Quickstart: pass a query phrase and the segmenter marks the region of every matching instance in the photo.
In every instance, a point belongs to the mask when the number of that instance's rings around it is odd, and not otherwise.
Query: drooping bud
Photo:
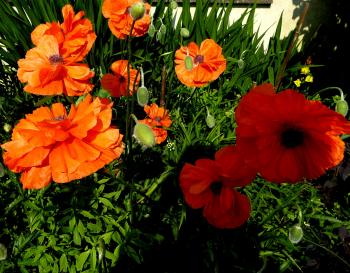
[[[145,7],[143,2],[141,1],[139,1],[131,6],[130,11],[130,15],[132,16],[135,21],[141,19],[144,15],[145,11]]]
[[[186,69],[188,70],[192,70],[193,66],[193,61],[192,57],[188,56],[186,56],[184,60],[185,66]]]
[[[154,146],[156,144],[155,137],[154,133],[150,126],[147,125],[139,122],[137,122],[134,128],[134,130],[133,135],[138,142],[145,148],[149,148]]]
[[[2,164],[1,162],[0,164],[0,178],[2,178],[5,174],[5,170],[3,165]]]
[[[148,35],[152,38],[153,38],[156,32],[156,29],[154,25],[152,24],[150,24],[148,31]]]
[[[149,92],[147,88],[143,86],[142,86],[138,88],[137,93],[137,98],[138,104],[142,107],[144,107],[147,103],[148,105],[149,99]]]
[[[165,35],[167,30],[165,25],[163,24],[161,24],[159,31],[159,33],[160,31],[163,37]]]
[[[339,89],[341,96],[340,100],[339,100],[336,102],[335,111],[339,113],[345,117],[347,114],[349,109],[347,101],[345,101],[344,96],[344,95],[341,89]]]
[[[190,33],[188,29],[186,28],[181,28],[180,33],[181,37],[186,38],[188,38],[190,35]]]
[[[239,59],[237,62],[238,67],[239,69],[243,69],[245,65],[245,63],[243,59]]]
[[[170,8],[175,9],[173,10],[177,9],[178,6],[176,1],[171,1],[170,4]]]
[[[215,117],[212,115],[210,113],[207,107],[207,112],[206,123],[209,128],[213,128],[215,126],[216,120],[215,122]]]
[[[144,74],[142,66],[140,67],[141,79],[141,86],[138,88],[137,93],[137,98],[138,104],[142,107],[143,107],[147,104],[148,104],[150,94],[148,90],[144,85]]]
[[[8,133],[11,131],[12,127],[10,124],[5,123],[3,126],[4,131]]]
[[[300,225],[298,224],[297,224],[293,226],[289,229],[289,240],[294,244],[296,244],[300,242],[303,237],[303,231]]]
[[[5,260],[7,257],[7,248],[5,247],[6,246],[0,243],[0,261]]]

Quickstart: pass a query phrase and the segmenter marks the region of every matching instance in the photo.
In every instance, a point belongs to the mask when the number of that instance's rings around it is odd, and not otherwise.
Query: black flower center
[[[288,128],[284,130],[281,135],[281,144],[286,148],[294,148],[303,144],[305,136],[303,131],[299,129],[293,128]]]
[[[194,63],[197,64],[203,63],[204,61],[204,56],[202,55],[196,55],[194,59]]]
[[[126,78],[122,76],[119,77],[119,82],[122,83],[126,82]]]
[[[222,188],[222,183],[220,182],[215,182],[210,185],[210,189],[214,195],[220,195]]]
[[[52,54],[49,58],[49,62],[52,64],[59,64],[63,63],[64,60],[63,57],[57,54],[53,55]]]

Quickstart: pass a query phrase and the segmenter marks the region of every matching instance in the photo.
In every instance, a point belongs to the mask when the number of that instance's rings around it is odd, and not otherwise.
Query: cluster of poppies
[[[324,174],[326,170],[334,167],[341,162],[344,156],[345,143],[340,138],[340,134],[350,134],[350,122],[340,114],[328,108],[319,101],[309,101],[301,94],[293,90],[286,90],[276,93],[271,84],[263,84],[252,89],[241,100],[236,110],[235,115],[237,124],[236,135],[236,145],[223,148],[216,153],[214,160],[208,159],[198,159],[194,165],[186,163],[180,174],[180,184],[184,194],[186,202],[193,208],[204,208],[203,215],[214,226],[220,228],[230,228],[240,226],[249,218],[250,207],[248,198],[235,190],[235,188],[244,186],[252,182],[258,172],[266,180],[277,183],[294,183],[307,179],[315,179]]]
[[[203,214],[209,223],[219,228],[235,228],[246,222],[251,212],[250,200],[236,189],[252,183],[258,173],[268,181],[279,183],[285,182],[294,183],[306,179],[316,179],[327,170],[337,165],[343,158],[345,146],[339,135],[350,134],[350,123],[341,115],[329,109],[320,102],[307,100],[303,95],[293,90],[287,90],[277,93],[271,84],[263,84],[252,89],[242,98],[235,112],[237,125],[236,144],[222,148],[215,155],[214,159],[200,158],[193,164],[186,163],[180,174],[180,185],[189,206],[196,209],[203,208]],[[109,99],[94,98],[88,95],[76,105],[72,104],[69,113],[61,103],[56,103],[50,107],[40,107],[20,121],[13,130],[12,139],[1,146],[5,151],[3,155],[4,161],[10,170],[22,174],[20,180],[24,188],[37,189],[45,187],[52,181],[63,183],[86,177],[121,156],[124,148],[119,130],[111,125],[112,104]],[[95,75],[83,60],[91,49],[96,38],[91,22],[83,18],[84,12],[75,13],[71,5],[65,5],[62,10],[64,21],[41,24],[34,29],[30,37],[35,47],[29,50],[24,59],[18,60],[18,79],[25,84],[24,90],[34,94],[79,96],[89,93],[93,87],[89,80]],[[175,72],[180,82],[189,87],[202,87],[217,79],[226,70],[226,60],[222,53],[222,48],[211,39],[206,39],[199,46],[193,42],[175,51]],[[103,0],[102,13],[107,18],[110,30],[119,40],[131,36],[141,36],[146,33],[151,22],[149,4],[139,0]],[[117,60],[111,64],[111,72],[102,76],[101,84],[113,97],[130,96],[134,94],[140,81],[139,73],[125,60]],[[160,144],[166,140],[171,121],[168,110],[154,103],[143,107],[147,118],[136,122],[146,125],[152,129],[156,143]]]
[[[88,94],[81,102],[72,106],[68,114],[63,104],[57,102],[50,107],[41,107],[19,121],[13,131],[11,140],[1,146],[5,151],[3,155],[4,162],[10,170],[21,174],[20,181],[25,189],[39,189],[48,185],[52,180],[58,183],[65,183],[88,176],[112,161],[120,157],[124,149],[122,141],[123,136],[118,129],[111,125],[113,103],[107,99],[93,98]],[[86,95],[94,88],[90,81],[94,74],[87,64],[83,62],[93,45],[96,38],[92,24],[89,19],[84,18],[84,11],[75,14],[72,5],[67,5],[62,8],[63,22],[56,22],[41,24],[34,29],[31,35],[31,40],[35,47],[27,52],[25,58],[18,61],[18,77],[21,82],[26,84],[23,91],[40,95],[58,95],[77,96]],[[146,34],[150,21],[149,11],[151,6],[141,1],[115,1],[104,0],[102,8],[103,15],[109,19],[108,24],[113,34],[121,39],[125,39],[127,35],[140,36]],[[102,86],[114,97],[128,96],[132,95],[140,80],[137,71],[129,66],[130,81],[128,78],[128,60],[118,60],[113,63],[111,67],[113,74],[107,73],[101,79]],[[154,133],[155,142],[160,143],[166,140],[167,134],[167,128],[172,124],[167,110],[152,103],[143,107],[148,117],[139,121],[150,127]],[[132,15],[132,10],[134,6],[145,10],[137,20]]]

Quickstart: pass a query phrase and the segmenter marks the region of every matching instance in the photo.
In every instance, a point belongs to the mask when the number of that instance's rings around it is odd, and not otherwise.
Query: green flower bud
[[[99,263],[101,263],[105,255],[105,244],[103,239],[99,239],[98,246],[97,245],[98,257]]]
[[[133,135],[138,142],[145,148],[153,147],[156,143],[155,140],[155,136],[150,126],[137,122],[134,128],[134,130]]]
[[[3,166],[1,162],[0,165],[0,178],[4,176],[5,175],[5,171]]]
[[[149,92],[147,88],[143,86],[142,86],[138,88],[137,93],[137,98],[138,104],[142,107],[146,105],[147,103],[148,105],[149,97]]]
[[[5,260],[7,257],[7,249],[4,245],[0,243],[0,261]]]
[[[130,14],[133,18],[135,20],[141,19],[144,15],[145,11],[145,7],[143,2],[140,1],[132,5],[130,9]]]
[[[171,1],[170,4],[170,8],[175,9],[173,10],[177,9],[178,6],[176,1]]]
[[[161,32],[159,30],[156,35],[156,40],[159,41],[161,40],[163,36]]]
[[[152,23],[149,27],[148,31],[148,35],[153,38],[156,32],[156,29],[154,25]]]
[[[110,93],[106,90],[102,88],[100,89],[99,90],[97,94],[98,97],[102,98],[106,98],[110,96]]]
[[[161,32],[162,36],[164,36],[165,35],[167,30],[165,25],[163,23],[160,27],[159,32]]]
[[[339,113],[345,117],[347,115],[349,107],[348,108],[348,104],[345,100],[341,100],[340,98],[340,100],[336,102],[335,111]]]
[[[188,56],[186,56],[184,60],[185,66],[186,69],[188,70],[192,70],[193,66],[193,62],[192,57]]]
[[[190,35],[190,33],[188,29],[186,28],[181,28],[180,33],[181,37],[186,38],[188,38]]]
[[[237,62],[238,67],[239,69],[243,69],[245,65],[245,63],[243,59],[239,59]]]
[[[209,128],[213,128],[215,126],[216,120],[215,122],[215,117],[211,115],[207,107],[207,112],[206,123]]]
[[[3,126],[4,131],[8,133],[11,131],[12,127],[10,124],[5,123]]]
[[[289,229],[289,240],[294,244],[296,244],[300,242],[303,237],[303,231],[300,225],[298,224],[295,225]]]

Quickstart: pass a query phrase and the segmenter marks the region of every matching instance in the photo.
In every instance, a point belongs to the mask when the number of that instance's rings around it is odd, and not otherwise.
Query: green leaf
[[[68,267],[68,263],[67,258],[65,254],[61,254],[63,255],[61,256],[59,261],[60,267],[60,271],[63,272],[67,272]]]
[[[86,251],[82,253],[77,257],[76,262],[76,268],[79,272],[80,271],[83,269],[84,265],[90,254],[91,250],[87,250],[89,251]]]
[[[75,244],[80,246],[81,244],[81,237],[77,228],[75,228],[73,234],[73,241]]]

